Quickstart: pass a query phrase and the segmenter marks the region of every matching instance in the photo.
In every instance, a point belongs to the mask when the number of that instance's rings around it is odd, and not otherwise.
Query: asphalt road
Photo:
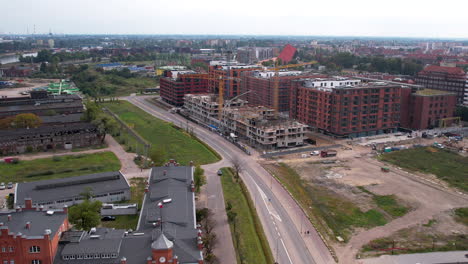
[[[248,156],[236,147],[228,142],[218,135],[200,127],[194,123],[188,122],[198,137],[218,152],[223,158],[226,164],[235,157],[242,162],[243,168],[241,175],[255,203],[256,208],[274,256],[276,260],[279,264],[298,264],[300,263],[309,264],[336,263],[327,248],[300,208],[283,187],[264,169],[260,166],[252,156]],[[161,109],[146,101],[147,97],[137,96],[123,98],[156,117],[177,124],[187,124],[187,120],[178,115],[173,114]],[[304,231],[308,230],[311,233],[306,235],[300,230]]]

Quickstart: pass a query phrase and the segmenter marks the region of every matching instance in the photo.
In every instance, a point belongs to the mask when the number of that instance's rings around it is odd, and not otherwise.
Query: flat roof
[[[58,179],[46,180],[23,183],[18,183],[15,195],[16,197],[17,204],[22,205],[25,198],[31,198],[35,204],[44,203],[76,198],[82,196],[80,195],[87,187],[91,188],[91,192],[95,195],[131,189],[129,185],[122,173],[118,171],[116,172],[106,172]]]
[[[448,95],[456,95],[455,93],[447,91],[431,89],[424,88],[426,89],[419,90],[415,92],[416,95],[425,96],[431,96]]]

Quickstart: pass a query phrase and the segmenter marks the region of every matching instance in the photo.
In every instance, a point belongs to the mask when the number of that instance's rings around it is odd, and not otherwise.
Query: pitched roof
[[[279,58],[281,59],[283,63],[287,63],[291,61],[294,57],[295,54],[297,50],[296,48],[289,44],[287,44],[283,49],[278,57]]]
[[[36,203],[45,203],[60,200],[73,199],[81,196],[80,194],[88,187],[92,188],[93,195],[103,194],[117,191],[126,190],[130,188],[129,184],[118,170],[117,172],[106,172],[66,178],[60,179],[45,180],[25,183],[18,183],[16,193],[17,204],[21,204],[24,203],[24,198],[31,198]]]
[[[173,242],[171,242],[163,233],[161,234],[160,234],[159,238],[151,244],[151,248],[157,250],[169,249],[173,248]]]

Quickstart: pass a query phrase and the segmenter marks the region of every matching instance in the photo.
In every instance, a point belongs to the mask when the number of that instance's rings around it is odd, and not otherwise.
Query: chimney
[[[195,187],[193,179],[191,182],[190,189],[191,187],[191,192],[194,192],[195,191]]]
[[[9,222],[12,221],[12,215],[9,214],[7,217]]]
[[[200,229],[198,229],[198,237],[202,237],[202,230]]]
[[[32,199],[30,198],[25,198],[25,209],[33,209],[32,204]]]
[[[63,208],[63,212],[67,214],[68,212],[68,205],[64,205]]]
[[[26,229],[30,230],[31,228],[31,222],[27,221],[29,222],[26,222]]]
[[[40,211],[43,211],[44,210],[44,206],[42,204],[39,208]]]
[[[192,166],[194,166],[194,162],[192,161],[190,161],[190,166],[194,167]]]
[[[152,257],[148,257],[147,260],[146,264],[147,263],[148,264],[152,264]]]
[[[23,209],[19,206],[16,207],[16,212],[21,212],[22,210]]]
[[[127,259],[124,257],[122,257],[121,261],[120,259],[120,264],[126,264],[127,263]]]
[[[201,250],[203,249],[203,243],[201,239],[201,237],[199,237],[197,238],[198,242],[197,240],[198,249]]]
[[[176,254],[173,258],[173,264],[178,264],[179,262],[178,261],[178,257]]]
[[[4,225],[4,223],[2,222],[0,222],[0,227]]]
[[[167,170],[164,170],[163,173],[164,177],[167,173]]]

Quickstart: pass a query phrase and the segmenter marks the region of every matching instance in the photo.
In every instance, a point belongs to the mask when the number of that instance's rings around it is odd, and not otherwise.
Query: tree
[[[200,192],[200,188],[205,184],[206,184],[206,177],[204,174],[204,170],[199,166],[201,165],[197,165],[194,172],[194,179],[195,189],[198,194]]]
[[[96,116],[96,117],[91,123],[95,125],[97,127],[98,131],[102,136],[101,142],[105,142],[104,141],[106,134],[110,133],[110,134],[117,130],[117,122],[111,117],[106,114],[102,113],[101,113]]]
[[[42,124],[42,120],[36,115],[31,113],[26,113],[24,114],[20,114],[16,115],[12,123],[14,128],[34,128],[38,127]]]
[[[234,177],[236,180],[237,182],[239,178],[239,174],[242,172],[243,166],[242,161],[236,156],[231,160],[232,166],[233,169],[235,174]]]
[[[100,223],[100,211],[102,204],[99,200],[91,201],[92,194],[90,189],[86,189],[82,194],[84,201],[77,205],[70,207],[69,212],[69,219],[72,224],[74,224],[77,229],[84,230],[89,230],[93,227],[97,227]]]
[[[166,159],[166,153],[164,149],[152,149],[150,152],[149,158],[151,159],[156,166],[161,166],[165,163]]]

